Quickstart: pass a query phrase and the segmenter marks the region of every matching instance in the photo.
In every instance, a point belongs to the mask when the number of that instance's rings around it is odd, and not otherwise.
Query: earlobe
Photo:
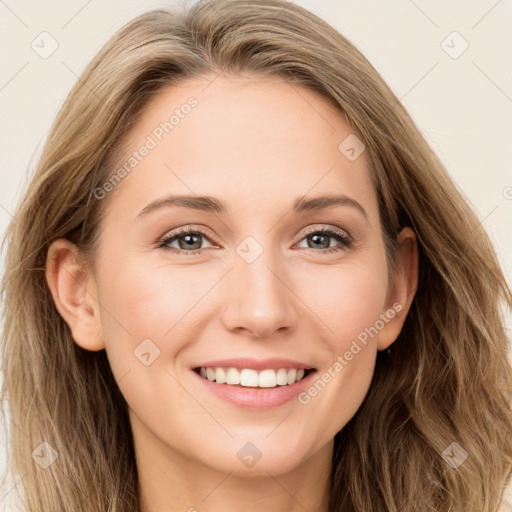
[[[405,227],[398,235],[396,241],[399,259],[395,275],[391,281],[391,287],[386,306],[386,316],[391,318],[379,334],[378,339],[378,350],[386,350],[397,338],[401,331],[417,290],[419,258],[416,236],[413,230],[409,227]]]
[[[46,279],[58,312],[70,328],[73,338],[78,345],[87,350],[96,351],[106,348],[101,333],[101,326],[95,281],[87,268],[82,264],[77,246],[66,239],[61,238],[53,242],[48,250],[46,265]]]

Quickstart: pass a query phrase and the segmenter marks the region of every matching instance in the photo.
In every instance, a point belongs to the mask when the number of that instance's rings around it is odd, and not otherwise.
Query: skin
[[[370,386],[378,350],[385,350],[398,338],[417,286],[418,255],[415,234],[406,227],[397,238],[401,263],[394,280],[388,275],[376,193],[370,179],[366,151],[351,162],[337,148],[352,131],[340,113],[316,92],[275,78],[205,76],[163,89],[151,100],[125,142],[126,156],[141,146],[155,128],[193,95],[199,104],[153,149],[105,200],[110,204],[103,221],[98,254],[92,269],[84,265],[75,246],[62,238],[53,243],[48,254],[47,279],[58,310],[67,323],[78,346],[93,351],[105,349],[121,390],[129,405],[144,511],[260,511],[325,510],[334,436],[357,412]],[[321,374],[349,349],[353,340],[397,302],[402,308],[323,389],[304,406],[296,399],[267,410],[243,410],[209,393],[190,368],[208,360],[244,356],[257,358],[284,357],[308,363]],[[231,211],[226,215],[179,207],[163,207],[137,219],[138,213],[150,203],[169,194],[209,195],[224,200]],[[201,253],[191,255],[157,247],[158,240],[180,227],[201,228],[208,234],[196,241]],[[345,205],[294,214],[293,201],[305,195],[309,198],[327,195],[348,195],[364,208],[367,218],[355,207]],[[325,238],[316,247],[305,229],[342,228],[354,242],[348,249],[335,238]],[[151,339],[161,354],[147,367],[132,353],[144,339]],[[250,264],[235,251],[247,236],[253,237],[264,251]],[[263,455],[251,468],[243,464],[236,454],[248,441],[254,444]],[[178,238],[168,245],[179,251]],[[327,245],[340,249],[326,254]]]

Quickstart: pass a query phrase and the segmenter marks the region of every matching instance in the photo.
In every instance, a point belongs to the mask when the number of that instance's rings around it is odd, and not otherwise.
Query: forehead
[[[163,88],[149,101],[124,143],[122,155],[116,167],[124,166],[129,171],[122,184],[123,196],[138,204],[167,193],[182,193],[221,196],[229,203],[261,209],[262,202],[281,202],[288,196],[295,198],[308,194],[344,193],[357,196],[359,201],[376,202],[363,145],[340,111],[318,93],[306,87],[290,83],[278,77],[208,75]],[[149,147],[142,158],[140,154],[143,146]]]

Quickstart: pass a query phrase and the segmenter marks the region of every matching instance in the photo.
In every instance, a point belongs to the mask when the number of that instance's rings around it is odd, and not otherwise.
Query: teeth
[[[226,374],[226,384],[231,385],[236,385],[240,384],[240,372],[235,368],[228,368]]]
[[[303,379],[305,373],[305,369],[289,369],[281,368],[277,370],[271,369],[267,369],[259,371],[252,369],[239,369],[232,367],[228,368],[214,367],[205,368],[201,367],[200,372],[201,377],[214,381],[220,384],[235,385],[240,385],[246,387],[251,387],[272,388],[277,386],[290,385]]]
[[[258,383],[259,387],[275,387],[277,384],[277,379],[276,372],[271,369],[267,369],[269,370],[264,370],[259,373],[258,379]]]
[[[276,381],[277,385],[287,385],[288,383],[288,373],[286,369],[281,368],[277,371],[276,376]]]
[[[225,383],[226,381],[226,373],[223,368],[215,368],[215,381],[218,383]]]
[[[256,370],[248,369],[243,369],[240,374],[240,383],[242,386],[249,387],[258,387],[258,373]]]

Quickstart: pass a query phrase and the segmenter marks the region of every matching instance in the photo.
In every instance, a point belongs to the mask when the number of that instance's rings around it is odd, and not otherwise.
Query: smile
[[[313,369],[295,368],[264,369],[260,371],[249,368],[245,368],[241,369],[233,367],[200,367],[198,370],[201,377],[210,381],[220,384],[225,384],[233,386],[269,388],[273,388],[279,386],[288,386],[300,381]]]
[[[248,357],[237,357],[239,358],[220,359],[213,361],[204,361],[195,366],[191,367],[192,375],[196,376],[199,385],[210,394],[224,402],[239,408],[257,410],[269,409],[283,405],[291,401],[310,385],[318,371],[312,365],[305,362],[283,358],[256,359]]]

